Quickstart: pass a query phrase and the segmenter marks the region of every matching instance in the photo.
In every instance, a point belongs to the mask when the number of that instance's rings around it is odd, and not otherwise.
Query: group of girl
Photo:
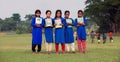
[[[78,10],[78,17],[74,20],[71,18],[69,18],[70,14],[70,11],[66,10],[68,11],[65,11],[64,15],[64,19],[62,16],[62,11],[60,10],[56,10],[55,17],[56,18],[51,18],[51,11],[49,10],[46,11],[46,18],[43,18],[39,15],[41,15],[41,11],[40,10],[36,10],[35,12],[35,16],[36,17],[32,18],[31,26],[33,27],[32,32],[32,53],[35,54],[36,52],[36,46],[38,47],[37,52],[40,53],[41,53],[42,41],[43,41],[42,36],[42,28],[44,28],[44,31],[46,43],[46,50],[48,54],[50,54],[52,49],[53,37],[55,38],[55,46],[56,54],[59,54],[59,44],[61,44],[62,50],[62,52],[63,54],[67,52],[68,54],[70,51],[70,47],[73,53],[75,53],[74,35],[74,32],[72,27],[75,26],[77,29],[77,34],[76,38],[77,36],[78,49],[80,53],[85,53],[86,51],[86,29],[85,31],[86,20],[83,16],[83,12],[82,10]],[[53,32],[53,28],[55,28],[55,32]],[[52,35],[55,34],[55,36]],[[64,51],[67,50],[66,52]]]

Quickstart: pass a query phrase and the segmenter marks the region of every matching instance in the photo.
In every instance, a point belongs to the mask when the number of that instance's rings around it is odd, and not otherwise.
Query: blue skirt
[[[74,38],[73,33],[74,33],[72,28],[65,28],[65,43],[73,43],[74,42]]]
[[[45,28],[45,32],[44,30],[46,42],[51,43],[53,43],[53,29],[49,27],[50,28]]]
[[[65,39],[64,32],[64,28],[56,28],[55,31],[55,43],[58,44],[60,43],[63,44],[65,43]]]

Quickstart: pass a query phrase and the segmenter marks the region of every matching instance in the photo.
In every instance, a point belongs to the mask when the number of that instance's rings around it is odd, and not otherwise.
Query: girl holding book
[[[36,10],[35,12],[35,16],[36,17],[32,18],[31,25],[33,27],[32,30],[32,53],[35,54],[36,52],[36,48],[35,50],[36,46],[38,47],[37,52],[40,53],[41,53],[41,49],[42,41],[42,30],[43,22],[43,18],[40,17],[41,13],[41,11],[40,10]]]
[[[44,20],[44,25],[45,29],[44,30],[46,42],[46,51],[49,55],[51,53],[53,40],[53,28],[54,22],[52,18],[51,17],[51,12],[52,11],[48,10],[46,12],[46,18]]]
[[[78,10],[78,18],[75,19],[75,23],[77,28],[77,37],[78,49],[80,53],[83,53],[81,52],[86,53],[86,31],[85,26],[87,25],[87,21],[85,17],[83,17],[83,11],[82,10]]]
[[[60,53],[58,52],[59,50],[59,44],[61,44],[62,48],[62,52],[64,55],[65,51],[65,41],[64,32],[65,20],[66,19],[62,18],[62,14],[61,10],[57,10],[55,14],[55,16],[54,20],[55,24],[54,23],[55,27],[55,44],[56,54]]]
[[[72,53],[75,53],[74,38],[73,34],[74,36],[73,32],[74,33],[72,26],[73,28],[74,25],[74,20],[71,18],[69,18],[70,12],[71,11],[65,11],[64,15],[65,15],[66,24],[65,29],[65,40],[67,53],[71,52],[70,51],[70,47],[72,51]]]

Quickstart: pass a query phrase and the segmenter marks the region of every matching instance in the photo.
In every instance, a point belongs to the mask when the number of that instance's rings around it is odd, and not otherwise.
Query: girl
[[[62,14],[61,10],[57,10],[55,16],[54,20],[55,24],[55,44],[56,54],[58,54],[59,46],[60,43],[62,47],[62,52],[64,55],[65,51],[65,45],[64,32],[64,27],[63,27],[65,24],[65,19],[62,18]]]
[[[71,48],[73,53],[75,53],[74,40],[73,32],[74,34],[72,26],[73,27],[74,26],[74,22],[72,18],[69,18],[70,12],[69,11],[65,11],[65,15],[64,13],[66,21],[65,34],[65,40],[67,51],[68,54],[70,50],[70,46]]]
[[[85,25],[87,24],[87,20],[83,17],[83,12],[84,11],[80,10],[78,12],[78,18],[75,19],[75,21],[77,29],[77,37],[78,49],[81,54],[81,52],[85,53],[86,51],[86,32]]]
[[[36,51],[35,47],[36,48],[37,45],[38,47],[38,48],[37,52],[40,53],[41,52],[42,38],[42,30],[43,22],[43,18],[40,17],[41,13],[41,11],[40,10],[36,10],[35,13],[35,18],[32,18],[31,26],[33,27],[32,32],[32,52],[34,55]]]
[[[44,30],[46,41],[46,51],[49,55],[51,52],[53,40],[53,27],[54,23],[52,18],[49,16],[51,16],[51,12],[52,11],[48,10],[46,12],[46,18],[44,20],[44,24],[45,30]]]

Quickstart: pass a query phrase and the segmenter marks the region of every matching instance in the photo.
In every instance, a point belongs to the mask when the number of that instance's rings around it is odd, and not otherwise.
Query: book
[[[36,18],[35,24],[36,23],[37,24],[41,24],[42,23],[42,19],[40,18]]]
[[[84,23],[84,21],[83,17],[79,18],[78,19],[78,23]]]
[[[68,23],[72,23],[72,20],[70,19],[66,19],[67,24]]]
[[[55,24],[56,24],[55,28],[62,28],[62,26],[60,24],[62,23],[60,19],[56,19],[58,20],[55,20]]]
[[[46,26],[52,26],[52,20],[50,19],[46,19],[45,22]]]

